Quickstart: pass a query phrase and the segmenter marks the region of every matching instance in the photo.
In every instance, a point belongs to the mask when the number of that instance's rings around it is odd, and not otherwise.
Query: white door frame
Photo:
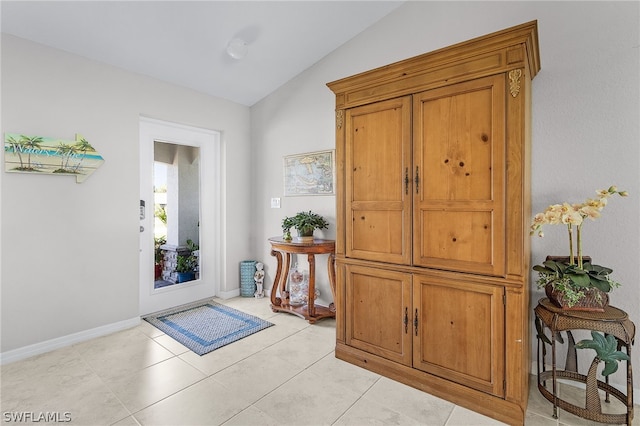
[[[173,123],[140,116],[140,199],[145,201],[145,218],[139,221],[144,230],[140,232],[140,266],[139,270],[140,304],[140,316],[216,295],[219,291],[220,281],[223,274],[221,235],[221,151],[220,132]],[[200,278],[190,282],[154,289],[154,205],[153,182],[154,148],[155,141],[198,147],[200,150]]]

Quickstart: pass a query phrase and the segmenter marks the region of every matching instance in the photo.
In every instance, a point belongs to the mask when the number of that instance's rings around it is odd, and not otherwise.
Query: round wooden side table
[[[314,304],[315,294],[315,254],[328,254],[327,264],[329,281],[333,297],[335,301],[335,240],[315,239],[311,242],[286,241],[281,237],[273,237],[268,239],[272,246],[271,255],[277,258],[277,270],[270,296],[271,300],[271,307],[274,312],[286,312],[294,314],[307,320],[312,324],[323,318],[335,318],[335,308],[333,302],[327,307]],[[291,261],[291,254],[307,254],[309,269],[308,302],[300,306],[294,306],[290,304],[289,293],[286,288],[288,272]]]
[[[535,309],[538,345],[537,354],[538,388],[542,395],[553,404],[553,417],[557,418],[557,407],[580,417],[603,423],[631,425],[633,417],[633,388],[631,359],[626,361],[627,385],[626,394],[609,384],[608,375],[603,382],[596,378],[596,369],[590,369],[587,375],[579,373],[575,343],[571,330],[591,330],[614,336],[617,340],[618,350],[624,348],[630,357],[635,333],[635,325],[628,317],[627,313],[615,307],[607,306],[603,312],[592,312],[564,310],[553,305],[549,299],[542,298]],[[584,384],[596,382],[597,386],[586,386],[584,407],[578,406],[558,397],[558,379],[570,380]],[[610,402],[609,396],[612,395],[626,406],[626,413],[622,414],[603,413],[598,389],[605,392],[605,402]],[[567,356],[564,370],[557,368],[556,361],[556,344],[558,334],[563,331],[567,333]],[[551,355],[551,370],[547,370],[546,357]],[[548,379],[552,381],[552,392],[545,386]],[[545,327],[549,329],[550,335],[544,333]],[[551,347],[550,354],[546,350],[549,343]]]

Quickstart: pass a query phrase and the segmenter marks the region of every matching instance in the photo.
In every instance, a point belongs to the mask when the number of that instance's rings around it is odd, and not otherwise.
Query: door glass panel
[[[158,141],[154,141],[154,215],[155,261],[154,288],[160,288],[188,282],[199,279],[200,205],[200,148]]]

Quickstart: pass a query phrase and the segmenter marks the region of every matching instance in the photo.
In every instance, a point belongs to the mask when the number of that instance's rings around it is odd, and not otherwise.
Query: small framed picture
[[[335,150],[328,150],[292,155],[284,157],[284,196],[332,195],[335,195]]]

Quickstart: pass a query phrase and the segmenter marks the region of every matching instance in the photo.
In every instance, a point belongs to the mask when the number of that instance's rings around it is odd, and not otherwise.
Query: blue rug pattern
[[[221,347],[274,325],[267,321],[215,302],[209,301],[195,305],[179,307],[143,318],[151,324],[199,355],[203,355]]]

